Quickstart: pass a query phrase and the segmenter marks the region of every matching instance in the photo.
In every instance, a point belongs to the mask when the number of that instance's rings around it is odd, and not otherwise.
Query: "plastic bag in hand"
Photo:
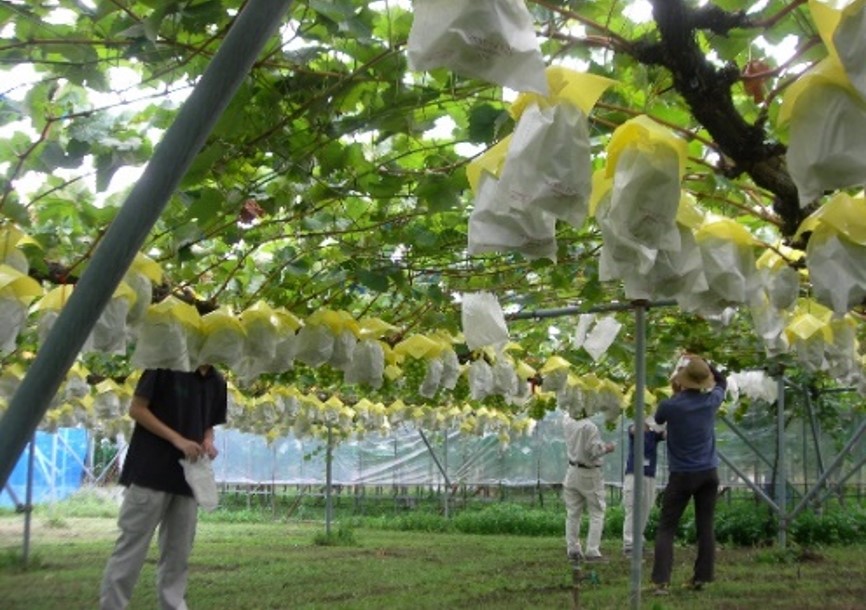
[[[209,512],[214,510],[218,504],[218,493],[211,459],[207,457],[202,457],[194,461],[183,458],[179,460],[183,468],[185,478],[192,491],[195,498],[200,507]]]

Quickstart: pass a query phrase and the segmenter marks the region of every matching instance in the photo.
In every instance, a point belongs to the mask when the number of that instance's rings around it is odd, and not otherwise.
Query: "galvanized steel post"
[[[641,604],[641,593],[643,545],[643,532],[641,526],[643,522],[643,489],[645,484],[643,463],[644,449],[644,394],[646,383],[646,314],[647,302],[637,300],[634,304],[635,320],[635,384],[633,462],[632,531],[633,535],[631,561],[631,608],[638,609]],[[629,451],[626,445],[622,451]]]

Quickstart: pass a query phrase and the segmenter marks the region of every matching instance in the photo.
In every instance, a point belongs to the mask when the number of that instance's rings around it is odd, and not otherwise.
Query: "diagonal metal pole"
[[[759,459],[772,469],[774,465],[764,454],[745,434],[728,416],[720,415],[719,417],[737,436]],[[790,487],[792,493],[799,496],[802,495],[787,479],[785,481],[786,487]]]
[[[141,178],[136,184],[94,253],[93,257],[9,404],[7,411],[0,423],[0,486],[6,482],[19,456],[44,415],[50,402],[89,334],[193,160],[205,143],[209,134],[247,75],[268,40],[277,30],[292,0],[250,0],[237,18],[207,69],[154,153]]]
[[[864,465],[866,465],[866,455],[864,455],[852,468],[847,474],[842,477],[832,485],[827,485],[827,489],[818,502],[818,504],[823,504],[830,496],[841,492],[843,486],[847,480],[859,472]]]
[[[789,514],[790,519],[794,519],[808,504],[811,499],[816,496],[827,480],[850,454],[852,450],[866,431],[866,420],[864,420],[850,439],[827,468],[816,483]]]
[[[780,507],[755,483],[749,478],[721,451],[717,449],[717,454],[722,461],[743,481],[745,482],[760,499],[770,506],[772,510],[778,514],[780,511]]]
[[[445,483],[446,489],[450,489],[450,481],[447,473],[447,469],[441,463],[432,447],[422,429],[418,429],[419,434],[427,449],[435,465],[442,475]]]
[[[743,432],[727,415],[720,415],[719,417],[737,436],[760,460],[770,468],[774,467],[773,463],[763,453]]]

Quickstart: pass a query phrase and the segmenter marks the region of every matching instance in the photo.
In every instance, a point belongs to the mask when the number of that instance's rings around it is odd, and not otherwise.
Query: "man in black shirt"
[[[160,369],[144,371],[137,385],[129,412],[135,426],[119,481],[127,487],[118,520],[120,535],[105,570],[100,593],[100,605],[103,610],[118,610],[126,608],[146,557],[154,531],[159,526],[158,538],[160,553],[157,569],[157,587],[160,607],[166,610],[184,610],[189,558],[197,524],[197,505],[186,479],[179,459],[216,458],[213,427],[226,422],[227,392],[225,379],[211,365],[203,365],[193,372],[183,372]]]

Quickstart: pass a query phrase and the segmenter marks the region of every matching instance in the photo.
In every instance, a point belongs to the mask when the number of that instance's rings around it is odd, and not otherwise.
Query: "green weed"
[[[0,573],[19,573],[37,569],[44,567],[44,562],[41,555],[37,553],[30,553],[25,564],[22,553],[16,550],[6,549],[0,553]]]
[[[321,546],[357,546],[357,541],[354,532],[350,527],[340,526],[336,531],[326,532],[318,532],[314,535],[313,540],[314,544]]]

